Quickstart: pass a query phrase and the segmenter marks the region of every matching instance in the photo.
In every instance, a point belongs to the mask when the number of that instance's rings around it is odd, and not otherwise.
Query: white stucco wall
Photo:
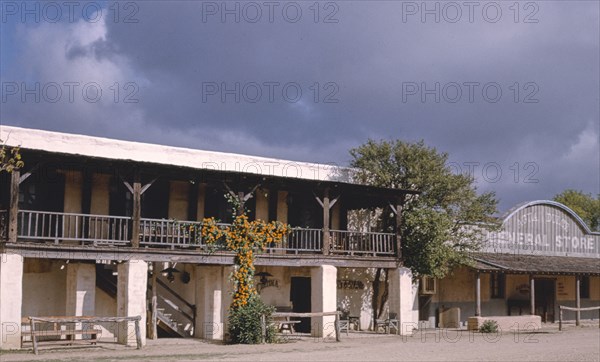
[[[118,265],[118,281],[117,304],[117,316],[130,317],[141,316],[140,327],[143,346],[146,342],[146,330],[147,308],[146,298],[147,286],[147,276],[148,266],[146,262],[139,260],[132,260]],[[136,336],[133,322],[125,323],[119,328],[118,339],[119,343],[130,345],[136,345]]]
[[[117,302],[116,298],[109,295],[100,288],[96,288],[95,295],[95,315],[101,317],[115,317],[117,314]],[[103,323],[98,326],[102,329],[101,337],[102,339],[115,337],[115,332],[118,326],[114,323]]]
[[[412,274],[409,268],[400,267],[389,271],[388,279],[390,284],[389,287],[389,296],[388,303],[390,312],[396,313],[400,323],[400,334],[405,335],[410,335],[414,329],[418,324],[418,284],[412,282]]]
[[[337,267],[330,265],[324,265],[311,268],[311,304],[312,312],[333,312],[337,310]],[[335,335],[335,330],[334,326],[335,316],[323,316],[321,317],[311,317],[311,334],[315,337],[331,337]]]
[[[57,316],[64,315],[66,302],[66,277],[67,273],[66,268],[66,261],[56,261],[44,259],[33,259],[25,258],[25,271],[23,275],[23,292],[22,317],[35,316]]]
[[[20,255],[2,253],[0,257],[0,349],[19,349],[21,342],[21,324],[23,264],[23,259]]]
[[[360,325],[362,330],[368,330],[372,323],[372,315],[373,311],[372,306],[374,269],[360,268],[338,268],[338,281],[347,283],[339,283],[337,291],[338,308],[343,311],[349,311],[351,317],[360,317]],[[356,282],[362,283],[365,288],[359,289],[353,289],[357,286],[351,287]]]

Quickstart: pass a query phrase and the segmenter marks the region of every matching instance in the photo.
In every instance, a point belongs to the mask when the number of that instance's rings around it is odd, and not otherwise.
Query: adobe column
[[[389,313],[395,313],[399,321],[399,334],[404,335],[410,335],[415,327],[417,327],[418,313],[418,286],[412,283],[412,274],[410,269],[403,267],[388,269],[389,293]]]
[[[17,254],[1,253],[0,258],[0,349],[4,349],[8,350],[21,348],[21,327],[23,268],[23,257]]]
[[[324,265],[311,268],[311,312],[335,312],[337,309],[337,267],[330,265]],[[311,317],[311,335],[314,337],[335,337],[335,316],[327,316],[323,317]]]
[[[129,317],[142,316],[139,324],[141,333],[142,345],[146,345],[146,330],[147,308],[146,298],[147,292],[147,282],[148,264],[141,260],[130,260],[130,261],[119,264],[117,270],[118,274],[117,281],[117,317]],[[125,344],[129,346],[136,346],[136,340],[135,325],[133,321],[126,323],[122,323],[119,327],[117,339],[119,343]]]
[[[194,330],[199,332],[196,335],[200,338],[212,340],[222,340],[224,336],[224,312],[227,308],[224,304],[224,284],[227,283],[228,279],[222,266],[204,266],[196,266],[196,324]]]
[[[66,316],[91,316],[95,315],[95,303],[96,273],[95,264],[87,263],[68,263],[66,269],[66,311],[65,309]],[[75,338],[81,339],[80,334]],[[82,325],[77,328],[81,329]]]

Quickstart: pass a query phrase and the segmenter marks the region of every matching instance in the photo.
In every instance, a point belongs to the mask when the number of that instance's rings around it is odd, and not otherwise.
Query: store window
[[[505,297],[505,275],[503,274],[499,274],[495,273],[490,275],[491,297],[492,298],[500,299]]]

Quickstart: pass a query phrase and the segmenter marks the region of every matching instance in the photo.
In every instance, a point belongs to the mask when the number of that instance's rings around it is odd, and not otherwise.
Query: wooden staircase
[[[159,337],[171,337],[186,338],[194,336],[194,326],[195,306],[188,302],[161,280],[157,278],[156,282],[157,288],[157,306],[156,311],[157,327],[159,331]],[[96,286],[113,298],[117,299],[117,280],[116,269],[114,265],[104,264],[96,264]],[[148,290],[148,300],[152,301],[152,283],[149,277]],[[148,311],[152,312],[152,306],[150,302]]]
[[[160,336],[177,337],[187,338],[194,336],[195,306],[186,301],[184,298],[168,286],[168,284],[157,278],[156,283],[157,290],[156,293],[156,324]],[[149,280],[148,293],[151,302],[153,293],[151,280]],[[152,311],[152,303],[150,303],[149,310]]]

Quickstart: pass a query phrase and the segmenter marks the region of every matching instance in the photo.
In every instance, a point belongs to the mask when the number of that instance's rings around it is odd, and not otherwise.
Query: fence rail
[[[94,215],[88,214],[65,213],[41,211],[19,210],[18,214],[17,233],[17,238],[24,238],[34,240],[53,241],[57,244],[64,241],[75,241],[84,243],[119,245],[129,244],[131,237],[131,218],[127,217]]]
[[[355,254],[370,254],[374,256],[379,255],[394,255],[395,253],[394,245],[395,241],[395,235],[389,233],[367,232],[360,232],[341,230],[330,230],[331,236],[332,253]]]
[[[563,310],[574,311],[578,313],[576,320],[576,325],[579,326],[580,324],[579,312],[583,311],[587,311],[598,310],[599,312],[599,329],[600,327],[600,306],[592,307],[578,308],[574,307],[570,307],[559,305],[559,331],[562,331],[563,321]]]

